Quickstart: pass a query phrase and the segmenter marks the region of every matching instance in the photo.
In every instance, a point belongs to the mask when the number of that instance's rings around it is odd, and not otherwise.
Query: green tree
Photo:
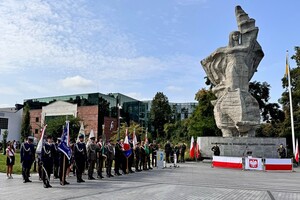
[[[153,99],[150,111],[150,116],[151,124],[153,125],[154,129],[153,138],[155,139],[158,137],[165,138],[164,127],[164,125],[170,121],[172,112],[169,103],[168,99],[162,92],[158,92]]]
[[[33,134],[31,133],[30,118],[30,108],[28,104],[26,103],[23,110],[23,116],[21,128],[21,137],[22,141],[27,137]]]
[[[56,138],[61,137],[63,130],[63,126],[65,126],[66,122],[66,116],[58,116],[48,121],[47,122],[46,134],[49,135],[50,135]],[[80,121],[82,121],[80,118],[72,116],[68,116],[69,126],[70,140],[72,141],[76,140],[77,137],[80,129]]]
[[[217,128],[214,117],[212,101],[216,100],[216,98],[214,94],[213,94],[211,90],[201,89],[196,93],[195,100],[199,101],[197,106],[196,106],[195,110],[192,114],[192,115],[188,120],[188,134],[195,137],[198,136],[221,136],[221,130]]]

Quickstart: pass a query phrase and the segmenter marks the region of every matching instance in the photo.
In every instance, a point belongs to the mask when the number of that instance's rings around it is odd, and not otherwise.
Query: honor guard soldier
[[[24,183],[28,182],[32,182],[33,181],[29,180],[30,174],[30,170],[35,158],[35,151],[33,143],[33,139],[35,139],[31,136],[29,136],[26,142],[22,143],[20,151],[20,157],[22,165],[22,174],[24,182]]]
[[[180,154],[181,156],[180,155],[181,159],[181,162],[185,162],[185,157],[184,159],[186,149],[186,145],[184,142],[181,146]]]
[[[113,177],[114,177],[111,173],[112,163],[114,159],[114,148],[111,143],[110,140],[108,140],[104,150],[106,157],[106,173],[108,178]]]
[[[87,155],[86,146],[84,142],[84,136],[85,135],[81,134],[79,136],[79,141],[75,144],[74,149],[74,159],[76,167],[76,171],[77,181],[78,183],[85,182],[82,178],[82,174],[84,173],[86,160],[87,159]]]
[[[154,140],[151,146],[152,148],[152,167],[157,167],[157,157],[158,145],[157,145],[155,140]]]
[[[60,141],[60,137],[59,139],[58,137],[53,145],[54,149],[53,154],[53,166],[54,170],[53,171],[54,177],[55,179],[59,178],[58,172],[59,170],[59,154],[58,145]]]
[[[89,165],[88,170],[88,179],[91,180],[95,180],[95,177],[94,179],[93,174],[96,162],[97,162],[97,151],[98,153],[100,149],[99,147],[95,142],[95,137],[92,137],[90,138],[91,142],[88,146],[87,151],[87,157]]]
[[[52,136],[48,135],[47,137],[47,141],[44,145],[41,151],[41,158],[42,176],[43,184],[44,188],[48,188],[53,186],[50,185],[50,177],[52,173],[53,169],[53,161],[54,147],[52,143]]]
[[[138,172],[142,171],[140,168],[141,159],[141,155],[140,144],[138,141],[137,143],[134,151],[135,155],[135,171]]]
[[[104,147],[103,142],[101,137],[99,137],[99,140],[97,144],[98,145],[100,149],[98,153],[97,171],[97,178],[101,178],[99,179],[105,178],[102,176],[103,164],[103,163],[106,157],[104,154]]]
[[[114,172],[115,170],[115,175],[119,176],[121,175],[119,171],[121,167],[122,163],[123,159],[124,161],[123,157],[124,157],[122,149],[123,149],[122,144],[122,140],[117,140],[117,142],[115,146],[115,167]],[[123,173],[126,173],[126,169],[125,167],[125,172]]]

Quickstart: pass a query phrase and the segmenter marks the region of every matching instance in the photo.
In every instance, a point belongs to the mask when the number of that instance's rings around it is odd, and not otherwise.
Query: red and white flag
[[[130,146],[128,138],[128,128],[126,128],[126,133],[123,145],[124,151],[130,150]]]
[[[194,143],[194,139],[193,135],[191,139],[190,150],[190,158],[195,158],[195,147]]]
[[[46,129],[47,125],[45,125],[42,130],[40,139],[36,149],[36,153],[41,153],[43,145],[44,134]]]
[[[296,148],[295,155],[295,159],[298,164],[299,161],[299,150],[298,141],[298,137],[296,140]]]
[[[135,133],[135,129],[134,127],[133,136],[133,140],[132,138],[133,143],[133,147],[134,149],[137,143],[137,138]]]

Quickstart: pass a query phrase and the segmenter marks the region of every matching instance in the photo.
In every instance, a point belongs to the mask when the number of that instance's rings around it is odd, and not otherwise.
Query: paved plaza
[[[296,167],[295,172],[288,173],[284,172],[268,172],[244,171],[228,169],[212,168],[210,164],[201,162],[197,163],[191,162],[189,163],[179,164],[179,168],[169,167],[165,169],[158,169],[110,178],[105,178],[101,180],[89,180],[85,177],[86,183],[77,183],[76,178],[72,176],[67,179],[71,184],[64,186],[59,185],[59,181],[51,179],[52,188],[44,189],[37,175],[33,174],[31,178],[33,182],[24,184],[20,175],[14,175],[14,179],[6,180],[6,174],[0,173],[0,199],[49,199],[64,200],[70,199],[75,200],[84,199],[112,199],[116,200],[121,199],[155,199],[159,200],[163,199],[180,200],[187,199],[191,200],[206,199],[237,199],[241,200],[246,199],[277,200],[300,199],[300,169]]]

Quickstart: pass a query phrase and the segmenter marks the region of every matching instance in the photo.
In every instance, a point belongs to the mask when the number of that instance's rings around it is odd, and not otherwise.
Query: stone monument
[[[256,129],[260,123],[260,112],[258,103],[254,97],[248,92],[249,88],[249,82],[256,71],[258,66],[264,55],[261,47],[257,41],[258,27],[255,27],[255,20],[249,17],[241,7],[237,6],[235,11],[238,27],[238,31],[234,31],[229,34],[229,42],[228,46],[219,48],[206,58],[201,61],[201,63],[209,79],[214,86],[212,90],[218,100],[213,101],[214,109],[214,114],[217,126],[222,131],[223,137],[241,136],[248,137],[254,137]]]
[[[229,34],[229,42],[228,46],[219,48],[206,58],[200,61],[209,79],[214,86],[212,90],[218,99],[213,101],[214,109],[214,115],[217,127],[221,129],[223,137],[198,137],[197,142],[200,148],[202,159],[212,157],[211,147],[217,143],[220,146],[221,156],[248,156],[265,157],[272,158],[277,157],[277,148],[281,143],[285,146],[286,142],[286,138],[259,138],[255,137],[255,131],[260,123],[260,112],[258,103],[254,97],[249,93],[249,82],[257,70],[257,68],[264,55],[262,49],[257,40],[258,29],[255,25],[255,20],[249,17],[240,6],[236,6],[235,13],[238,27],[238,31],[234,31]]]

